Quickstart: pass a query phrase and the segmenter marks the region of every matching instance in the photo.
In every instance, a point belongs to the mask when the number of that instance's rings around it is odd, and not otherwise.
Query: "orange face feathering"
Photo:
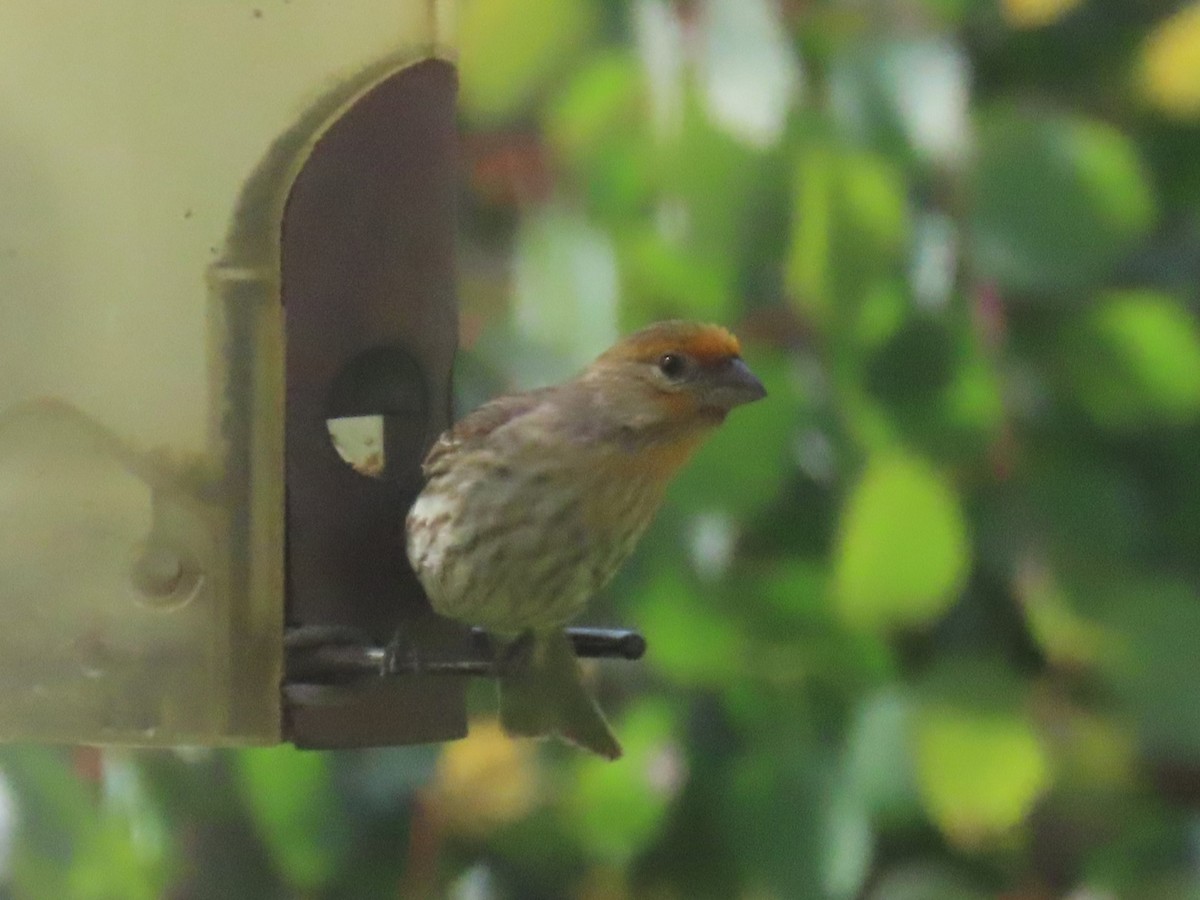
[[[766,391],[741,359],[741,348],[737,338],[721,326],[681,321],[658,322],[627,337],[599,357],[583,378],[604,384],[612,413],[627,426],[640,422],[637,459],[618,460],[667,477],[682,465],[711,429],[720,424],[733,407],[762,398]]]
[[[603,354],[596,362],[621,360],[633,362],[657,362],[662,355],[677,352],[687,353],[701,365],[715,365],[726,359],[740,358],[742,348],[737,338],[722,326],[676,320],[670,320],[653,324],[626,337]]]
[[[600,380],[611,384],[614,389],[643,403],[649,400],[662,416],[664,424],[711,426],[719,424],[733,407],[763,398],[766,394],[762,385],[741,359],[741,347],[736,337],[721,326],[681,321],[666,321],[649,326],[625,338],[600,356],[585,374],[584,379]],[[615,409],[620,414],[622,404],[616,402]]]

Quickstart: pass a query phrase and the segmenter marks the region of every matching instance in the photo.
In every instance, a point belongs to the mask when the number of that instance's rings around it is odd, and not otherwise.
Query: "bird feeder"
[[[453,261],[456,176],[455,75],[450,4],[437,0],[351,0],[339,4],[284,0],[188,4],[114,0],[6,0],[0,7],[0,359],[0,739],[155,745],[293,742],[311,748],[442,741],[465,733],[465,676],[488,673],[481,637],[433,615],[403,556],[403,517],[421,485],[421,454],[451,419],[450,373],[457,340]],[[582,653],[638,655],[637,636],[579,631],[575,643]],[[391,659],[382,649],[399,629],[421,659]]]

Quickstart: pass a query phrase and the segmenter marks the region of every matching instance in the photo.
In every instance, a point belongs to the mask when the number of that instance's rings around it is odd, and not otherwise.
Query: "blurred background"
[[[667,316],[719,321],[737,331],[771,398],[736,413],[681,477],[638,555],[589,613],[589,622],[640,628],[651,648],[643,663],[605,663],[590,670],[627,753],[613,765],[555,745],[510,742],[497,731],[490,685],[474,687],[472,736],[451,745],[336,753],[0,748],[0,864],[6,897],[349,897],[560,898],[869,898],[873,900],[1200,898],[1200,3],[1130,0],[462,0],[459,17],[462,133],[460,407],[570,375],[623,332]]]

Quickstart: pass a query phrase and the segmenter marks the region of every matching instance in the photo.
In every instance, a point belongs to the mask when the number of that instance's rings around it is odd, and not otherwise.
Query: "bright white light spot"
[[[755,147],[767,148],[776,144],[782,135],[789,109],[802,88],[802,72],[796,53],[780,21],[776,6],[768,0],[707,0],[703,7],[703,31],[697,68],[708,112],[713,121],[733,136]]]
[[[495,900],[498,896],[496,880],[490,868],[482,863],[477,863],[464,871],[448,888],[446,896],[452,900]]]
[[[957,268],[958,235],[954,222],[948,217],[939,213],[929,213],[919,217],[916,223],[910,276],[913,292],[918,305],[927,309],[940,309],[947,305],[953,292]]]
[[[721,513],[707,513],[696,516],[691,523],[690,547],[693,566],[700,577],[709,580],[717,579],[728,569],[733,557],[736,540],[736,532],[732,521],[728,515]]]
[[[657,138],[669,138],[677,135],[682,124],[685,49],[683,28],[671,5],[663,0],[639,0],[633,6],[633,22],[637,47],[646,75],[650,103],[652,125]]]
[[[815,482],[825,485],[832,483],[836,473],[836,457],[832,442],[823,431],[813,428],[802,432],[798,435],[794,447],[795,458],[799,468]]]
[[[618,339],[617,314],[619,291],[619,276],[615,249],[608,235],[590,224],[581,214],[556,203],[536,211],[524,219],[518,232],[514,276],[514,312],[518,331],[530,341],[555,351],[560,371],[541,373],[549,381],[558,381],[572,375]]]
[[[953,164],[963,160],[969,143],[969,64],[961,48],[945,40],[932,39],[899,43],[890,46],[884,58],[884,84],[889,85],[902,122],[910,142],[921,153],[939,162]]]
[[[13,841],[17,826],[17,817],[14,799],[6,777],[0,773],[0,881],[7,880],[11,859]]]
[[[665,743],[650,756],[646,766],[645,776],[647,784],[655,792],[668,797],[676,795],[686,781],[688,772],[687,763],[677,743]]]

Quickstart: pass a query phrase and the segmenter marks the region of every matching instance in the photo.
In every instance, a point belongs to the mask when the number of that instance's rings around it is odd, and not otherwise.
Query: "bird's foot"
[[[516,674],[526,670],[529,666],[535,646],[534,632],[526,631],[512,641],[497,648],[495,659],[495,671],[498,676],[503,676]]]
[[[380,675],[384,677],[400,674],[408,674],[419,675],[424,671],[424,661],[416,645],[406,634],[404,628],[399,628],[385,646],[380,666]]]

